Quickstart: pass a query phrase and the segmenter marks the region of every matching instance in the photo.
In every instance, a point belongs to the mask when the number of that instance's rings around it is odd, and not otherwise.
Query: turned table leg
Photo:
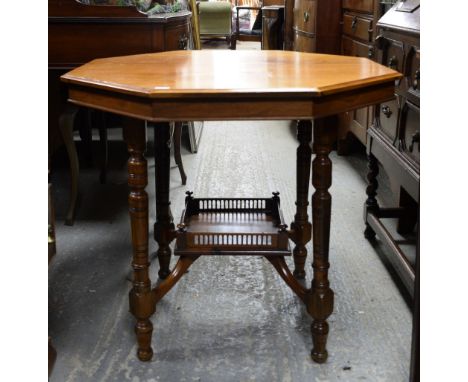
[[[140,360],[147,361],[152,358],[153,352],[151,342],[153,327],[149,318],[155,311],[154,295],[151,289],[151,282],[149,276],[148,242],[148,196],[145,190],[147,183],[147,162],[144,156],[144,152],[146,148],[146,131],[144,122],[126,118],[124,122],[124,138],[127,144],[130,157],[128,161],[128,183],[130,190],[128,199],[131,224],[133,252],[133,286],[129,295],[131,313],[137,318],[135,329],[138,345],[137,355]]]
[[[171,144],[170,123],[159,123],[154,125],[155,153],[155,169],[156,203],[156,222],[154,226],[154,236],[159,246],[157,253],[160,265],[160,269],[158,274],[161,279],[165,279],[169,275],[170,271],[169,267],[171,256],[170,242],[175,238],[175,228],[170,207],[169,193],[170,183],[170,148]]]
[[[330,223],[331,215],[331,196],[328,190],[331,185],[332,165],[329,155],[336,137],[336,117],[330,117],[314,121],[314,148],[315,158],[312,163],[312,183],[315,189],[312,199],[313,231],[313,268],[314,274],[311,288],[306,299],[307,310],[313,318],[313,322],[311,326],[313,345],[311,356],[316,363],[323,363],[327,360],[328,354],[326,348],[326,344],[329,327],[326,321],[333,311],[333,305],[334,295],[329,286],[328,274],[329,264],[328,260],[329,252]]]
[[[291,223],[291,239],[295,242],[295,247],[293,251],[293,255],[295,266],[293,274],[298,279],[304,279],[306,274],[304,268],[307,255],[306,244],[311,240],[311,224],[308,219],[307,209],[309,204],[308,198],[311,162],[311,152],[310,144],[312,133],[312,123],[309,119],[302,121],[298,121],[297,128],[297,136],[299,143],[297,150],[296,179],[296,212],[293,223]]]

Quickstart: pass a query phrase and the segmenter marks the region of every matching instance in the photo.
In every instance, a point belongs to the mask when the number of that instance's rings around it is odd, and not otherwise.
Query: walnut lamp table
[[[313,360],[321,364],[327,360],[326,342],[329,329],[327,319],[333,311],[333,293],[328,282],[328,259],[331,209],[331,162],[329,154],[336,139],[336,114],[393,99],[394,83],[401,76],[398,72],[363,58],[284,51],[178,51],[98,59],[73,70],[61,77],[69,86],[69,102],[126,116],[124,134],[130,157],[128,163],[129,205],[133,250],[133,286],[129,295],[131,312],[135,317],[139,359],[146,362],[152,358],[151,340],[153,328],[150,318],[155,311],[157,302],[178,282],[188,268],[200,255],[244,255],[265,256],[282,278],[304,303],[313,319],[311,327],[313,347],[311,354]],[[170,155],[170,122],[198,120],[250,120],[298,120],[296,215],[289,229],[283,220],[278,192],[269,198],[195,198],[189,191],[180,225],[174,225],[170,208],[169,185]],[[159,276],[163,281],[153,288],[149,277],[148,230],[147,162],[145,158],[145,121],[152,121],[155,127],[156,207],[155,239],[158,243]],[[313,235],[313,280],[310,288],[305,288],[299,280],[305,278],[306,245]],[[312,225],[308,215],[308,195],[311,167],[311,144],[312,134],[315,157],[312,163],[312,184],[315,189],[312,199]],[[294,243],[293,255],[295,268],[292,274],[283,257],[291,255],[289,240]],[[173,270],[169,269],[171,254],[170,242],[176,240],[174,254],[180,256]]]

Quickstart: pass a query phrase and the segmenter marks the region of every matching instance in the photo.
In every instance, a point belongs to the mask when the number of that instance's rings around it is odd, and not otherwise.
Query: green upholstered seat
[[[231,10],[231,3],[227,1],[200,1],[199,6],[200,34],[203,35],[209,35],[226,36],[231,35],[231,27],[232,23]]]

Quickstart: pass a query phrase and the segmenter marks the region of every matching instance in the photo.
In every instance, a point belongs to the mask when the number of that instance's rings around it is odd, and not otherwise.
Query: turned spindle
[[[297,162],[296,163],[296,212],[293,223],[291,223],[291,238],[295,244],[293,251],[293,255],[295,267],[293,274],[297,279],[304,279],[306,274],[304,269],[307,256],[306,244],[311,240],[311,224],[308,219],[307,209],[309,204],[308,198],[311,164],[311,155],[312,151],[310,146],[310,142],[312,137],[312,123],[309,119],[297,122],[297,137],[299,144],[296,153]]]
[[[324,363],[328,356],[326,345],[329,328],[326,320],[333,311],[334,294],[329,285],[328,274],[329,264],[328,260],[329,252],[330,225],[331,215],[331,196],[328,190],[331,185],[332,177],[332,165],[329,155],[336,137],[336,117],[329,117],[314,121],[314,151],[316,155],[312,163],[312,183],[315,189],[312,199],[313,233],[313,276],[312,285],[306,298],[307,309],[313,320],[311,327],[313,346],[311,357],[316,363]]]
[[[148,196],[145,190],[147,183],[147,162],[144,156],[144,152],[146,148],[145,126],[144,122],[126,118],[124,124],[124,137],[128,147],[129,156],[128,165],[128,184],[130,190],[128,200],[131,223],[133,254],[133,286],[129,294],[130,304],[130,310],[137,320],[135,327],[138,345],[137,355],[140,360],[147,361],[152,358],[153,352],[151,345],[151,339],[153,327],[149,318],[155,311],[154,295],[151,290],[151,281],[149,277],[148,240]]]
[[[378,185],[377,177],[379,173],[378,161],[372,153],[368,153],[368,170],[367,177],[368,185],[366,189],[367,200],[365,201],[366,217],[368,211],[378,211],[379,207],[376,197],[377,193]],[[374,231],[366,221],[366,227],[364,233],[365,238],[369,240],[373,239],[376,235]]]
[[[169,191],[170,181],[170,150],[171,144],[170,123],[158,123],[154,124],[155,154],[155,168],[156,206],[156,221],[154,225],[154,237],[159,246],[157,252],[160,268],[158,274],[161,279],[165,279],[170,273],[170,267],[171,254],[170,243],[175,237],[175,227],[173,223],[173,218],[170,207]]]

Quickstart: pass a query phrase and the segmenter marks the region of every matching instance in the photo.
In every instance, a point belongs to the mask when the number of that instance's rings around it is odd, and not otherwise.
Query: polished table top
[[[278,93],[291,96],[300,95],[320,96],[381,83],[398,78],[399,74],[395,71],[365,58],[284,51],[253,51],[205,50],[203,51],[176,51],[99,59],[93,61],[66,74],[62,79],[68,83],[80,84],[147,97],[159,97],[209,94],[219,96],[229,95],[235,93],[247,94],[258,93]]]
[[[285,51],[250,51],[207,50],[203,51],[177,51],[99,59],[75,69],[61,77],[69,86],[69,101],[78,105],[91,107],[144,120],[153,121],[222,120],[257,119],[313,119],[332,115],[392,99],[394,94],[394,81],[401,76],[398,72],[364,58]]]

